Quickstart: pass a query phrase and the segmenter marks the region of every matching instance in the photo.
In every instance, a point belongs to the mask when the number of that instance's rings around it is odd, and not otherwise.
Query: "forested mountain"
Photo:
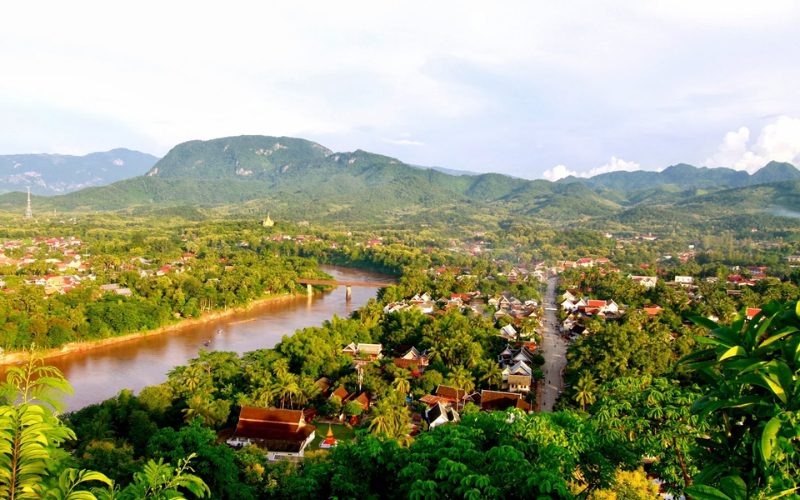
[[[25,154],[0,156],[0,192],[23,191],[30,187],[32,193],[42,195],[62,194],[93,186],[102,186],[121,180],[144,174],[158,161],[157,157],[148,154],[126,149],[115,149],[110,151],[94,153],[83,156],[77,156],[54,154]]]
[[[730,169],[674,165],[661,172],[614,172],[587,179],[572,178],[555,182],[520,179],[498,174],[458,175],[407,165],[400,160],[360,150],[338,153],[308,140],[287,137],[243,136],[179,143],[145,175],[61,196],[34,199],[34,211],[67,210],[147,210],[181,206],[205,207],[228,213],[271,213],[285,218],[342,221],[445,221],[494,216],[498,217],[531,216],[557,223],[612,217],[619,221],[638,217],[644,206],[679,219],[689,215],[702,218],[741,213],[782,215],[800,209],[799,182],[785,182],[800,179],[800,172],[791,164],[772,162],[753,175]],[[19,194],[0,196],[1,207],[18,210],[23,199]]]
[[[664,188],[668,190],[679,191],[697,189],[719,189],[743,187],[773,182],[800,180],[800,171],[791,164],[772,161],[750,176],[747,172],[724,168],[698,167],[682,163],[670,166],[661,171],[621,171],[602,174],[586,179],[571,177],[560,180],[560,183],[582,182],[594,188],[605,188],[630,193],[657,188]]]

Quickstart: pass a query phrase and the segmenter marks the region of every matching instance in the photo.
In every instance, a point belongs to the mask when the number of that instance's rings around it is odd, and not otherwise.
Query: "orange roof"
[[[339,386],[331,395],[331,397],[338,396],[343,402],[345,398],[346,399],[349,394],[345,388],[344,386]]]
[[[751,319],[761,312],[763,310],[759,308],[747,308],[746,311],[746,315],[747,319]]]
[[[643,311],[650,316],[654,316],[661,312],[664,309],[657,305],[653,305],[651,306],[645,307],[644,306]]]

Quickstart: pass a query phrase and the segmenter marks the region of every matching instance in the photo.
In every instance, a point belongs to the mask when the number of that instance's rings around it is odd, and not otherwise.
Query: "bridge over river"
[[[350,300],[352,296],[352,287],[361,287],[384,288],[395,285],[395,283],[381,282],[367,282],[363,281],[341,280],[308,279],[307,279],[301,278],[298,283],[307,285],[307,291],[309,295],[313,295],[313,285],[321,285],[344,286],[346,287],[346,299]]]

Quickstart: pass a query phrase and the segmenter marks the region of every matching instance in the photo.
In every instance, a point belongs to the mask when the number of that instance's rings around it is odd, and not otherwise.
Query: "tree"
[[[392,384],[393,389],[400,394],[404,396],[409,393],[411,388],[409,379],[407,375],[403,374],[395,378]]]
[[[649,500],[659,497],[659,489],[657,485],[649,479],[642,468],[632,471],[616,470],[609,489],[596,489],[587,497],[591,500]]]
[[[350,417],[354,416],[358,416],[362,414],[364,410],[362,406],[359,402],[355,401],[350,401],[344,405],[343,411],[345,415]]]
[[[372,406],[371,419],[369,426],[371,432],[376,435],[382,435],[396,440],[402,443],[408,442],[408,436],[411,420],[408,410],[403,403],[403,396],[391,390],[387,395]]]
[[[484,373],[480,380],[485,383],[486,383],[489,388],[495,387],[495,388],[499,387],[502,383],[503,378],[501,369],[498,363],[497,363],[492,360],[488,360],[484,368]]]
[[[583,372],[577,382],[575,388],[575,394],[573,398],[577,403],[581,405],[581,409],[585,411],[587,406],[592,405],[596,399],[595,391],[597,390],[597,384],[593,376],[588,372]]]
[[[164,462],[161,458],[157,461],[150,459],[140,472],[134,473],[134,481],[117,495],[111,493],[99,495],[100,500],[111,500],[115,498],[122,500],[155,499],[153,500],[184,499],[183,490],[187,491],[200,499],[210,495],[210,490],[203,480],[192,473],[193,469],[188,464],[196,455],[192,454],[180,461],[176,467]]]
[[[448,384],[467,393],[471,393],[474,390],[475,386],[473,374],[466,368],[462,366],[456,366],[450,373],[446,381]]]

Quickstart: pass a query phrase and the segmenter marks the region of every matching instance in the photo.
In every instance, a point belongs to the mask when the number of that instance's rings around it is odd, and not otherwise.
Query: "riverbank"
[[[243,306],[239,306],[223,310],[211,311],[204,313],[198,318],[189,318],[151,330],[143,331],[107,338],[67,343],[60,347],[41,350],[37,351],[37,354],[47,360],[78,353],[89,351],[103,347],[124,343],[148,337],[177,332],[189,328],[197,326],[238,314],[244,313],[265,304],[272,303],[289,302],[308,295],[304,293],[289,293],[271,296],[255,300]],[[25,362],[29,360],[32,351],[11,351],[0,355],[0,367]],[[316,295],[325,292],[315,292]]]

